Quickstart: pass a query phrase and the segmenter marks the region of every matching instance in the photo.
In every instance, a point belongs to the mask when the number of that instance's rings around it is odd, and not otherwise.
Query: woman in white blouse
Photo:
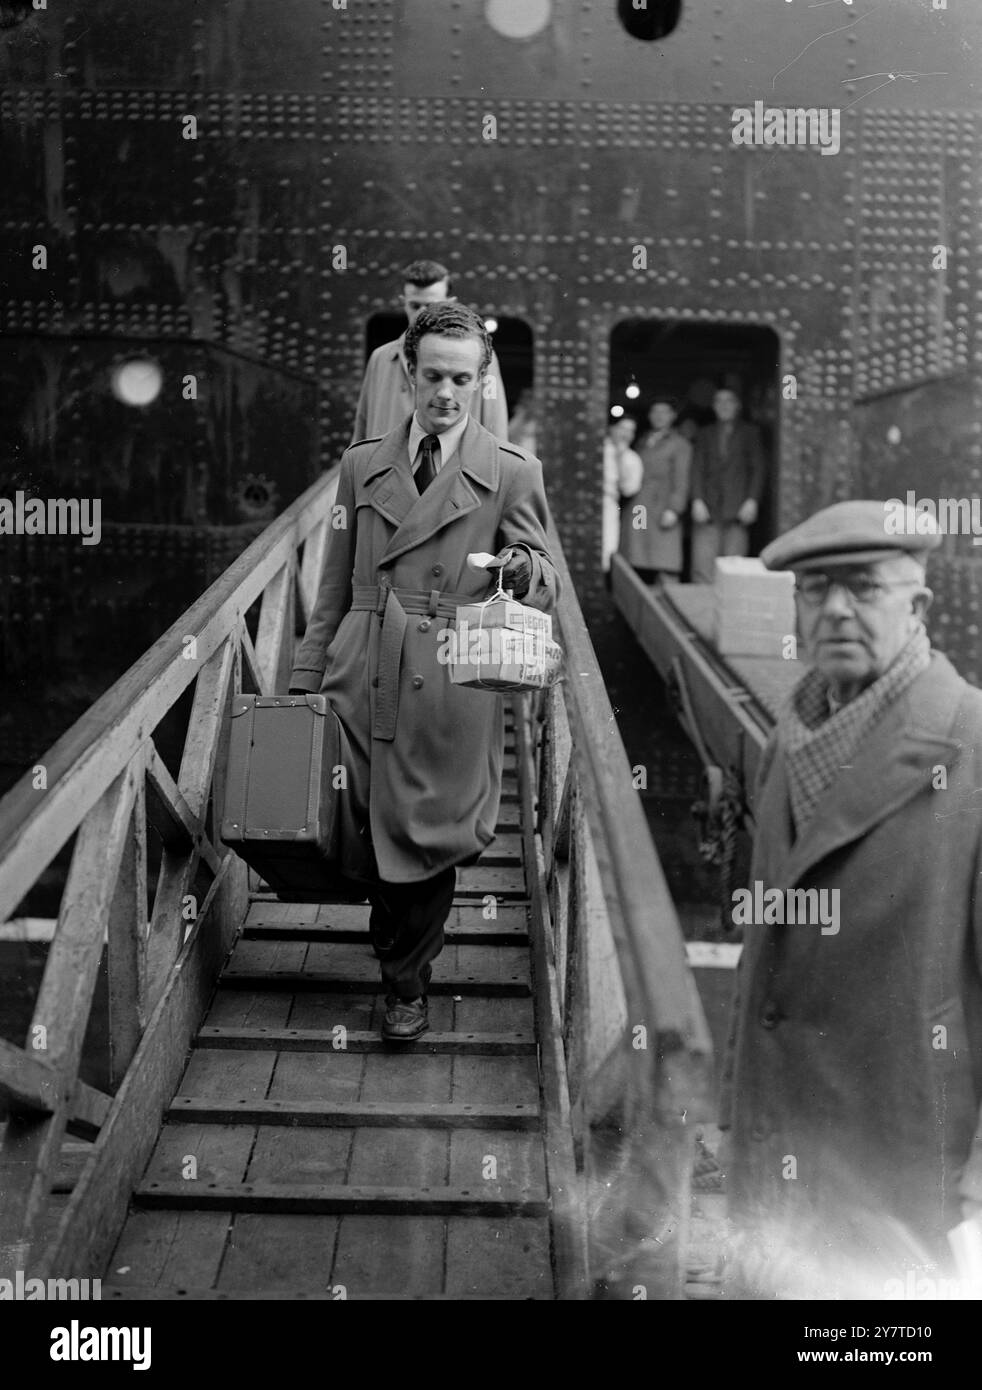
[[[641,458],[631,447],[637,427],[633,418],[624,416],[611,421],[604,438],[603,457],[602,569],[605,573],[609,573],[612,555],[619,547],[621,531],[621,500],[635,495],[641,487],[643,472]]]

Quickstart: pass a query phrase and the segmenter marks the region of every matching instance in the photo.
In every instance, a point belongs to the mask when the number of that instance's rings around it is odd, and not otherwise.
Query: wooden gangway
[[[0,803],[0,922],[13,918],[46,867],[73,841],[58,915],[27,1036],[0,1042],[0,1274],[103,1279],[103,1297],[127,1299],[553,1298],[683,1297],[693,1126],[710,1118],[710,1041],[675,916],[556,532],[549,537],[565,588],[556,623],[567,657],[567,680],[539,697],[514,697],[508,714],[505,782],[497,837],[478,865],[458,871],[457,895],[431,988],[431,1032],[407,1047],[381,1043],[377,967],[367,943],[367,905],[282,905],[219,842],[230,703],[237,690],[285,691],[295,642],[310,610],[330,533],[336,472],[293,504]],[[106,1047],[93,1057],[90,1020],[100,969],[106,973]]]

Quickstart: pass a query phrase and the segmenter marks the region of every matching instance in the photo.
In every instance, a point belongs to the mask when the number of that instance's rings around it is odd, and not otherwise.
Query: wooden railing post
[[[5,1199],[0,1204],[0,1258],[22,1261],[34,1242],[58,1162],[62,1140],[74,1099],[80,1057],[116,884],[135,801],[136,774],[131,767],[119,774],[84,820],[77,837],[56,932],[50,948],[32,1022],[28,1046],[51,1074],[52,1092],[11,1113],[0,1150]]]
[[[109,913],[107,948],[109,1021],[110,1081],[113,1091],[117,1088],[140,1042],[147,1020],[147,946],[148,924],[146,813],[143,757],[138,755],[130,766],[135,779],[133,810],[121,861],[118,882]]]

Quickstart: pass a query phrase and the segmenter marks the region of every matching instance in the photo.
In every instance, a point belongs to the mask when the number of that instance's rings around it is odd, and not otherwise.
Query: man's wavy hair
[[[424,307],[405,335],[404,352],[410,371],[414,373],[416,369],[418,343],[425,334],[432,334],[459,339],[476,336],[482,347],[482,357],[479,375],[483,376],[489,366],[492,352],[491,341],[482,317],[474,310],[464,305],[442,301]]]
[[[450,271],[443,264],[430,260],[421,260],[411,262],[405,266],[401,273],[401,284],[409,283],[418,288],[425,288],[444,280],[447,282],[447,296],[452,294],[452,277]]]

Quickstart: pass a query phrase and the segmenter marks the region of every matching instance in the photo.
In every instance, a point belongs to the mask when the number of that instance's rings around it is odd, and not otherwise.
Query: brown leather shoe
[[[391,1041],[410,1041],[422,1035],[429,1027],[427,998],[422,996],[411,1000],[403,1000],[393,997],[387,999],[387,1008],[382,1025],[381,1034],[383,1039]]]

